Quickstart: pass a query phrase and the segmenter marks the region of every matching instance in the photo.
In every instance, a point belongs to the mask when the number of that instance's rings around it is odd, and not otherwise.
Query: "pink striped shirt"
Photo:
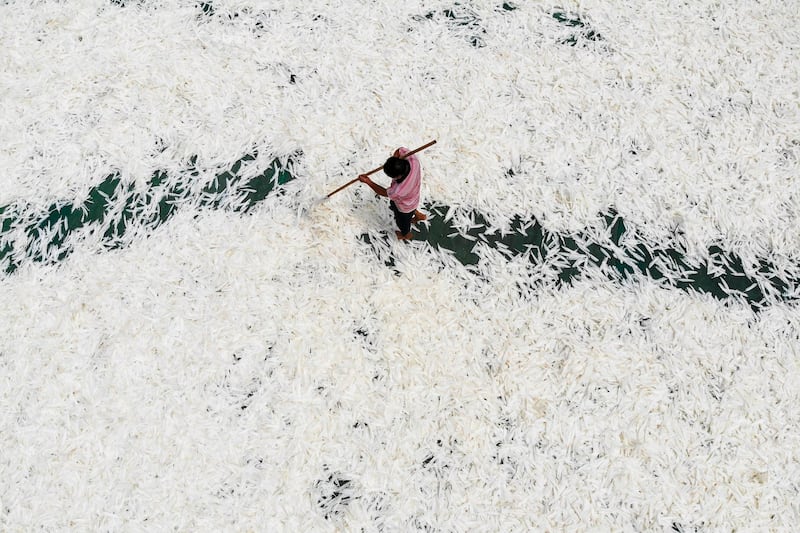
[[[420,198],[421,174],[420,164],[415,154],[406,159],[410,164],[410,172],[403,181],[399,183],[394,179],[389,187],[386,191],[388,196],[395,204],[400,212],[407,213],[411,213],[418,207]],[[398,149],[399,156],[401,157],[410,151],[405,146]]]

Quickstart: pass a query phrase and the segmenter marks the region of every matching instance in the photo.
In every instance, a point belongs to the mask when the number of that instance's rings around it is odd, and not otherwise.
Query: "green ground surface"
[[[246,212],[280,186],[293,179],[288,171],[298,155],[290,156],[286,162],[275,159],[270,166],[254,178],[244,181],[239,172],[244,164],[255,159],[256,154],[248,154],[238,160],[226,171],[219,174],[197,194],[190,192],[183,179],[170,186],[165,186],[168,177],[164,171],[154,173],[145,192],[135,192],[132,184],[123,183],[118,174],[111,174],[89,191],[88,198],[84,203],[55,202],[44,212],[32,215],[26,205],[12,205],[0,206],[0,263],[7,274],[13,273],[23,261],[30,260],[37,262],[66,259],[71,250],[66,239],[80,230],[103,231],[102,240],[107,249],[118,248],[126,243],[125,235],[132,219],[153,229],[168,221],[181,205],[190,205],[194,208],[219,208],[231,205],[234,211]],[[187,180],[197,177],[193,157],[185,173]],[[11,235],[19,228],[23,230],[22,237]],[[234,195],[241,197],[241,202],[232,202]]]

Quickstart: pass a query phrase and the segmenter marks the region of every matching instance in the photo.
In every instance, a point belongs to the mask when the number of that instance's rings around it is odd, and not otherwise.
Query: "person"
[[[377,195],[390,198],[390,209],[393,213],[398,229],[395,233],[400,240],[410,240],[414,237],[411,232],[411,224],[428,219],[426,215],[417,210],[420,197],[421,173],[420,164],[415,154],[407,158],[402,157],[410,151],[404,147],[400,147],[394,153],[392,157],[388,158],[383,167],[384,173],[392,179],[389,187],[385,188],[373,182],[368,176],[363,174],[358,176],[359,181],[369,186]]]

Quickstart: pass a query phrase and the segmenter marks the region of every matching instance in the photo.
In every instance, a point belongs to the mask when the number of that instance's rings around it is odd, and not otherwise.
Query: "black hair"
[[[407,160],[395,157],[388,158],[383,166],[383,170],[385,174],[394,179],[401,181],[410,173],[411,167],[410,163]]]

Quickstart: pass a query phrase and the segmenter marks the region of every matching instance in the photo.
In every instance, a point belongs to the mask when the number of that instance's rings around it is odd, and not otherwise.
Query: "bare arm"
[[[370,187],[376,194],[383,197],[387,197],[387,193],[385,188],[373,182],[368,176],[364,175],[360,175],[358,178],[360,182],[364,183]]]

